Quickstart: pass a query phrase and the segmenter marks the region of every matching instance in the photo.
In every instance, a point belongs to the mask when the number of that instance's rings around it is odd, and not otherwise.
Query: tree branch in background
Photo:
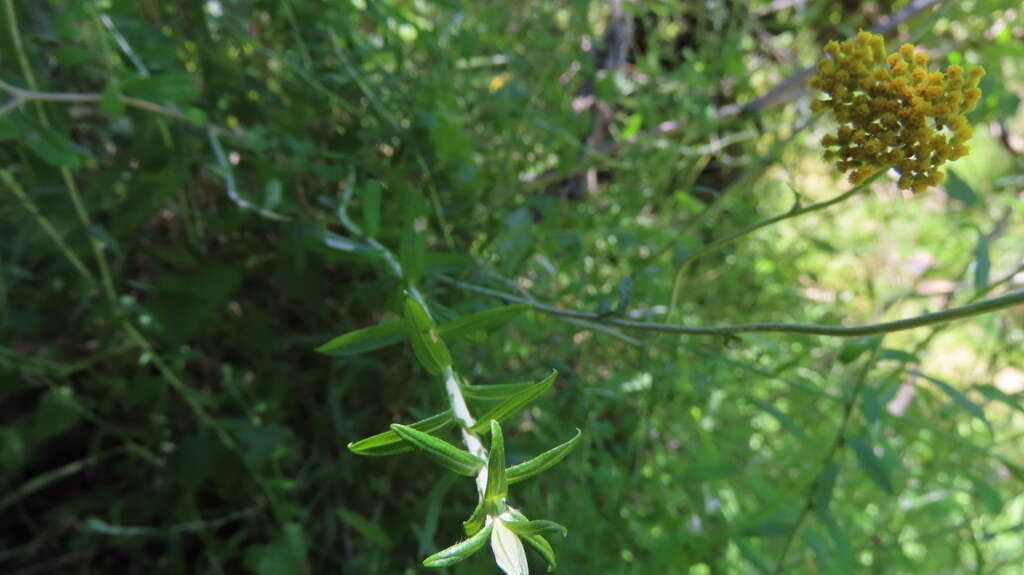
[[[97,104],[102,101],[103,95],[99,93],[51,92],[24,89],[0,80],[0,91],[10,93],[11,99],[0,107],[0,118],[29,102],[46,102],[72,104]],[[196,127],[205,127],[220,136],[239,138],[244,138],[244,134],[219,126],[204,123],[191,116],[176,109],[139,98],[126,96],[121,99],[126,106],[150,112],[189,124]]]
[[[443,282],[467,291],[498,298],[504,301],[529,305],[537,311],[556,316],[590,321],[624,329],[682,335],[718,335],[723,336],[759,332],[796,333],[837,337],[855,337],[888,333],[943,323],[983,314],[1024,304],[1024,291],[1019,291],[959,307],[894,321],[856,326],[767,322],[700,327],[676,324],[649,322],[604,317],[600,314],[556,307],[531,301],[522,297],[462,281],[438,274],[437,278]]]
[[[807,67],[792,73],[765,94],[746,104],[729,104],[718,109],[716,114],[719,119],[754,112],[759,112],[767,108],[786,103],[796,98],[804,89],[807,81],[814,71],[814,67]],[[671,120],[662,123],[653,129],[640,132],[630,139],[623,141],[611,142],[596,150],[604,154],[614,154],[624,145],[649,139],[673,136],[683,131],[689,124],[683,120]],[[915,0],[891,17],[884,18],[881,24],[872,28],[875,33],[886,34],[927,10],[940,4],[940,0]]]

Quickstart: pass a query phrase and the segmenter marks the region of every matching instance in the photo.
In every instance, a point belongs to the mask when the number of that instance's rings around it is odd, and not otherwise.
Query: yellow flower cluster
[[[975,108],[982,95],[978,85],[985,72],[981,66],[973,67],[965,77],[963,67],[951,64],[944,73],[929,71],[927,54],[911,44],[903,44],[897,53],[887,54],[882,36],[862,31],[856,37],[843,42],[832,41],[825,46],[826,56],[818,63],[817,73],[810,81],[811,87],[825,92],[829,98],[814,101],[814,112],[831,110],[839,124],[838,131],[822,138],[826,160],[834,161],[841,172],[851,171],[850,181],[856,185],[882,169],[895,168],[900,174],[899,187],[917,192],[942,182],[944,174],[938,170],[946,161],[959,158],[970,152],[966,143],[972,135],[972,129],[965,116]]]

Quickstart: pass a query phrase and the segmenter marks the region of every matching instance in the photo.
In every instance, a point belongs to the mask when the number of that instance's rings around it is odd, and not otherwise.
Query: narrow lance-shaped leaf
[[[493,524],[489,524],[474,535],[463,541],[451,546],[428,557],[423,561],[423,565],[429,567],[444,567],[456,564],[467,558],[482,548],[488,542],[493,528]]]
[[[406,327],[416,358],[430,374],[438,375],[452,363],[450,352],[438,332],[435,324],[421,304],[407,294],[405,301],[404,312]]]
[[[986,423],[988,423],[982,408],[969,399],[961,392],[948,383],[933,377],[917,372],[910,372],[913,374],[923,378],[940,388],[954,403],[968,412],[976,418]]]
[[[368,236],[375,237],[379,232],[381,216],[381,197],[382,187],[380,183],[376,181],[368,181],[360,188],[360,197],[362,201],[362,208],[364,231]]]
[[[442,325],[438,328],[441,335],[445,337],[466,337],[502,326],[510,321],[516,316],[531,308],[525,304],[517,304],[495,308],[455,319]]]
[[[521,539],[525,541],[539,553],[545,560],[548,564],[548,572],[552,571],[556,569],[557,563],[554,551],[549,542],[540,534],[534,535],[520,535]],[[510,508],[510,512],[516,520],[524,521],[529,521],[524,515],[516,510]]]
[[[541,535],[551,533],[556,533],[560,534],[564,537],[567,533],[567,528],[555,522],[548,520],[507,520],[503,522],[515,533],[522,536],[533,535]]]
[[[543,380],[511,396],[482,416],[471,429],[474,433],[481,433],[489,429],[489,421],[494,420],[500,421],[515,413],[537,398],[552,386],[557,376],[557,371],[553,370],[551,374]]]
[[[401,437],[392,429],[348,444],[348,449],[357,454],[371,456],[380,456],[412,451],[412,447],[403,441]],[[445,430],[455,422],[450,409],[425,419],[409,425],[410,428],[426,433],[435,434]]]
[[[377,325],[349,332],[336,337],[316,348],[317,352],[334,356],[350,356],[368,352],[401,342],[407,335],[403,320],[392,320]],[[463,337],[496,327],[508,321],[517,314],[530,308],[526,305],[514,305],[494,309],[463,317],[436,327],[437,333],[443,337]],[[526,386],[530,383],[508,385]]]
[[[822,472],[815,483],[814,504],[814,508],[819,517],[824,517],[828,512],[832,496],[838,473],[838,467],[835,462],[829,461],[825,466]]]
[[[980,385],[975,387],[976,390],[988,399],[994,401],[999,401],[1010,407],[1019,411],[1024,412],[1024,404],[1021,403],[1022,398],[1008,394],[997,388],[991,385]]]
[[[557,567],[557,563],[554,551],[549,542],[543,536],[539,535],[522,535],[521,539],[525,541],[539,553],[545,560],[548,564],[548,571],[554,571]]]
[[[470,536],[476,533],[485,526],[486,514],[484,500],[480,499],[470,517],[465,521],[463,523],[464,530],[467,536]]]
[[[989,241],[987,236],[979,232],[977,244],[975,250],[975,256],[974,279],[975,289],[980,292],[988,286],[989,276],[991,265],[989,250]]]
[[[529,382],[523,382],[503,384],[481,385],[462,385],[463,395],[469,400],[484,403],[493,403],[505,400],[518,393],[523,392],[537,383],[529,380]]]
[[[336,337],[316,348],[316,352],[334,356],[349,356],[364,353],[388,346],[402,341],[406,337],[405,326],[401,320],[393,320],[380,324],[346,333]]]
[[[564,459],[577,444],[581,437],[581,430],[577,429],[575,437],[523,463],[511,467],[506,470],[506,480],[510,485],[530,478],[552,467]]]
[[[848,443],[855,453],[862,468],[871,480],[877,484],[882,490],[889,494],[893,494],[895,491],[884,464],[874,452],[872,447],[866,438],[859,436],[849,438]]]
[[[422,451],[440,465],[460,475],[473,476],[483,467],[484,462],[479,458],[441,439],[406,426],[398,424],[392,424],[391,428],[404,440],[413,446]]]
[[[507,496],[507,489],[508,485],[505,470],[505,452],[503,436],[500,424],[492,419],[491,424],[491,445],[488,454],[488,474],[484,497],[487,503],[498,503]]]

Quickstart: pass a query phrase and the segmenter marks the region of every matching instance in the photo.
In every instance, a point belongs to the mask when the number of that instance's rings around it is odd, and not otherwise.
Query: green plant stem
[[[822,210],[847,200],[866,190],[870,184],[880,176],[883,172],[878,172],[860,184],[843,193],[828,200],[802,207],[798,204],[786,212],[760,221],[717,240],[702,247],[686,257],[678,266],[681,269],[696,260],[758,230],[782,221],[816,211]],[[658,252],[654,257],[662,254],[674,244],[670,244]]]
[[[64,240],[63,236],[59,233],[50,221],[45,217],[8,170],[0,168],[0,177],[9,189],[44,231],[54,242],[79,274],[91,284],[95,284],[96,280],[92,273]]]
[[[509,302],[527,304],[537,311],[555,316],[586,320],[625,329],[681,335],[714,335],[725,336],[743,333],[763,332],[796,333],[837,337],[855,337],[882,334],[949,322],[1024,304],[1024,290],[954,308],[893,321],[855,326],[767,322],[713,326],[693,326],[665,323],[639,321],[616,318],[608,318],[596,313],[573,310],[538,303],[522,297],[458,280],[442,275],[437,275],[439,280],[464,290],[494,297]]]
[[[0,511],[4,510],[31,494],[47,487],[60,480],[78,473],[123,450],[123,448],[114,449],[94,454],[42,473],[26,481],[16,488],[10,490],[0,501]]]
[[[61,92],[38,91],[34,89],[26,90],[0,80],[0,90],[6,92],[11,95],[11,100],[0,106],[0,117],[29,102],[41,103],[46,102],[72,104],[97,104],[102,101],[103,95],[99,93]],[[240,138],[242,134],[220,126],[205,124],[186,114],[176,109],[153,102],[135,97],[125,96],[121,100],[126,106],[157,114],[195,126],[214,130],[218,135],[227,137]]]

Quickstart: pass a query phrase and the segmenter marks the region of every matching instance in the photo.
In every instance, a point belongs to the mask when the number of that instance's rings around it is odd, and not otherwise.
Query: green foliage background
[[[849,186],[818,158],[828,119],[812,119],[804,93],[739,115],[720,115],[723,105],[752,102],[819,57],[821,46],[904,9],[904,2],[636,2],[623,6],[635,28],[625,67],[599,70],[593,62],[615,20],[611,4],[576,0],[567,2],[4,0],[0,38],[0,81],[36,92],[0,117],[0,345],[0,569],[4,573],[421,573],[421,558],[459,539],[476,499],[469,483],[415,455],[360,459],[345,444],[446,408],[443,389],[403,345],[340,359],[312,351],[333,336],[401,315],[401,287],[370,248],[339,225],[337,209],[346,190],[357,223],[395,252],[443,320],[496,306],[500,301],[455,287],[437,274],[572,309],[698,326],[761,321],[855,324],[907,317],[1019,288],[1024,242],[1021,90],[1024,30],[1019,3],[1000,0],[941,3],[896,28],[898,38],[917,42],[939,61],[983,63],[989,71],[975,122],[974,154],[950,166],[946,188],[904,198],[886,177],[852,201],[762,230],[683,268],[678,265],[698,248],[766,217],[832,197]],[[858,340],[772,333],[723,338],[634,334],[531,312],[478,341],[449,342],[459,372],[479,384],[535,380],[559,369],[557,388],[505,427],[506,450],[513,464],[584,431],[582,445],[559,467],[512,489],[519,508],[570,528],[554,545],[566,573],[1018,573],[1023,559],[1024,310],[1017,308],[956,323]],[[483,552],[449,572],[495,573],[493,561]],[[601,116],[609,127],[595,148],[591,130]],[[669,120],[679,127],[662,135],[652,132]],[[579,195],[588,168],[596,185]],[[130,97],[164,106],[154,114]]]

